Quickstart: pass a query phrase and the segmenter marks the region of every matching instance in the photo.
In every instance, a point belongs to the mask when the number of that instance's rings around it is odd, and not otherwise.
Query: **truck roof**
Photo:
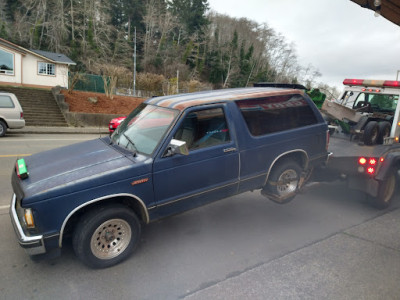
[[[226,102],[249,99],[262,98],[268,96],[276,96],[290,94],[299,94],[304,95],[303,91],[288,88],[284,89],[279,88],[251,87],[249,88],[240,88],[228,89],[214,90],[190,93],[165,96],[152,98],[147,100],[146,103],[174,109],[183,110],[189,107],[207,104]]]

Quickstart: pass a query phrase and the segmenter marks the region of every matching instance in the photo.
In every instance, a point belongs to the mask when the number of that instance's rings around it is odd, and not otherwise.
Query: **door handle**
[[[238,150],[234,147],[229,147],[231,148],[226,148],[222,151],[225,153],[232,152]]]

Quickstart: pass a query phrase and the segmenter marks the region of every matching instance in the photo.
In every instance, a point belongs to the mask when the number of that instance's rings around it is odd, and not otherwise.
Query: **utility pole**
[[[177,79],[176,86],[177,84],[176,89],[176,93],[179,94],[179,70],[177,70]]]
[[[134,55],[133,53],[134,60],[134,64],[133,81],[133,95],[135,98],[136,94],[136,27],[134,27]]]

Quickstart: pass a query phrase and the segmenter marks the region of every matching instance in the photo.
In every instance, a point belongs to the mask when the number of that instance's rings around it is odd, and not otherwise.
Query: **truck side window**
[[[174,139],[185,141],[189,149],[192,150],[216,145],[228,142],[230,139],[229,131],[225,116],[222,108],[217,108],[215,109],[210,109],[191,112],[185,116],[185,117],[179,128],[175,134]]]
[[[0,108],[13,108],[15,107],[13,102],[11,98],[10,97],[5,95],[1,95],[0,98]]]
[[[367,95],[364,93],[360,93],[355,101],[353,105],[353,109],[361,108],[367,105],[368,101],[368,95]]]
[[[235,102],[241,111],[250,132],[254,136],[258,136],[310,125],[315,124],[318,122],[313,111],[312,110],[305,99],[300,94],[296,94],[290,95],[273,96],[265,98],[248,100],[240,100]]]

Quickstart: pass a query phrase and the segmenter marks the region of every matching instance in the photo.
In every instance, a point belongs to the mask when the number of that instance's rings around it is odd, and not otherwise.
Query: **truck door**
[[[211,106],[213,107],[190,109],[181,118],[175,129],[171,133],[168,142],[172,139],[185,141],[189,150],[189,155],[176,154],[168,157],[166,153],[167,145],[154,161],[153,175],[155,199],[157,203],[157,211],[160,216],[182,211],[235,194],[237,190],[239,171],[239,154],[232,130],[233,124],[228,124],[226,116],[226,110],[223,105]]]

